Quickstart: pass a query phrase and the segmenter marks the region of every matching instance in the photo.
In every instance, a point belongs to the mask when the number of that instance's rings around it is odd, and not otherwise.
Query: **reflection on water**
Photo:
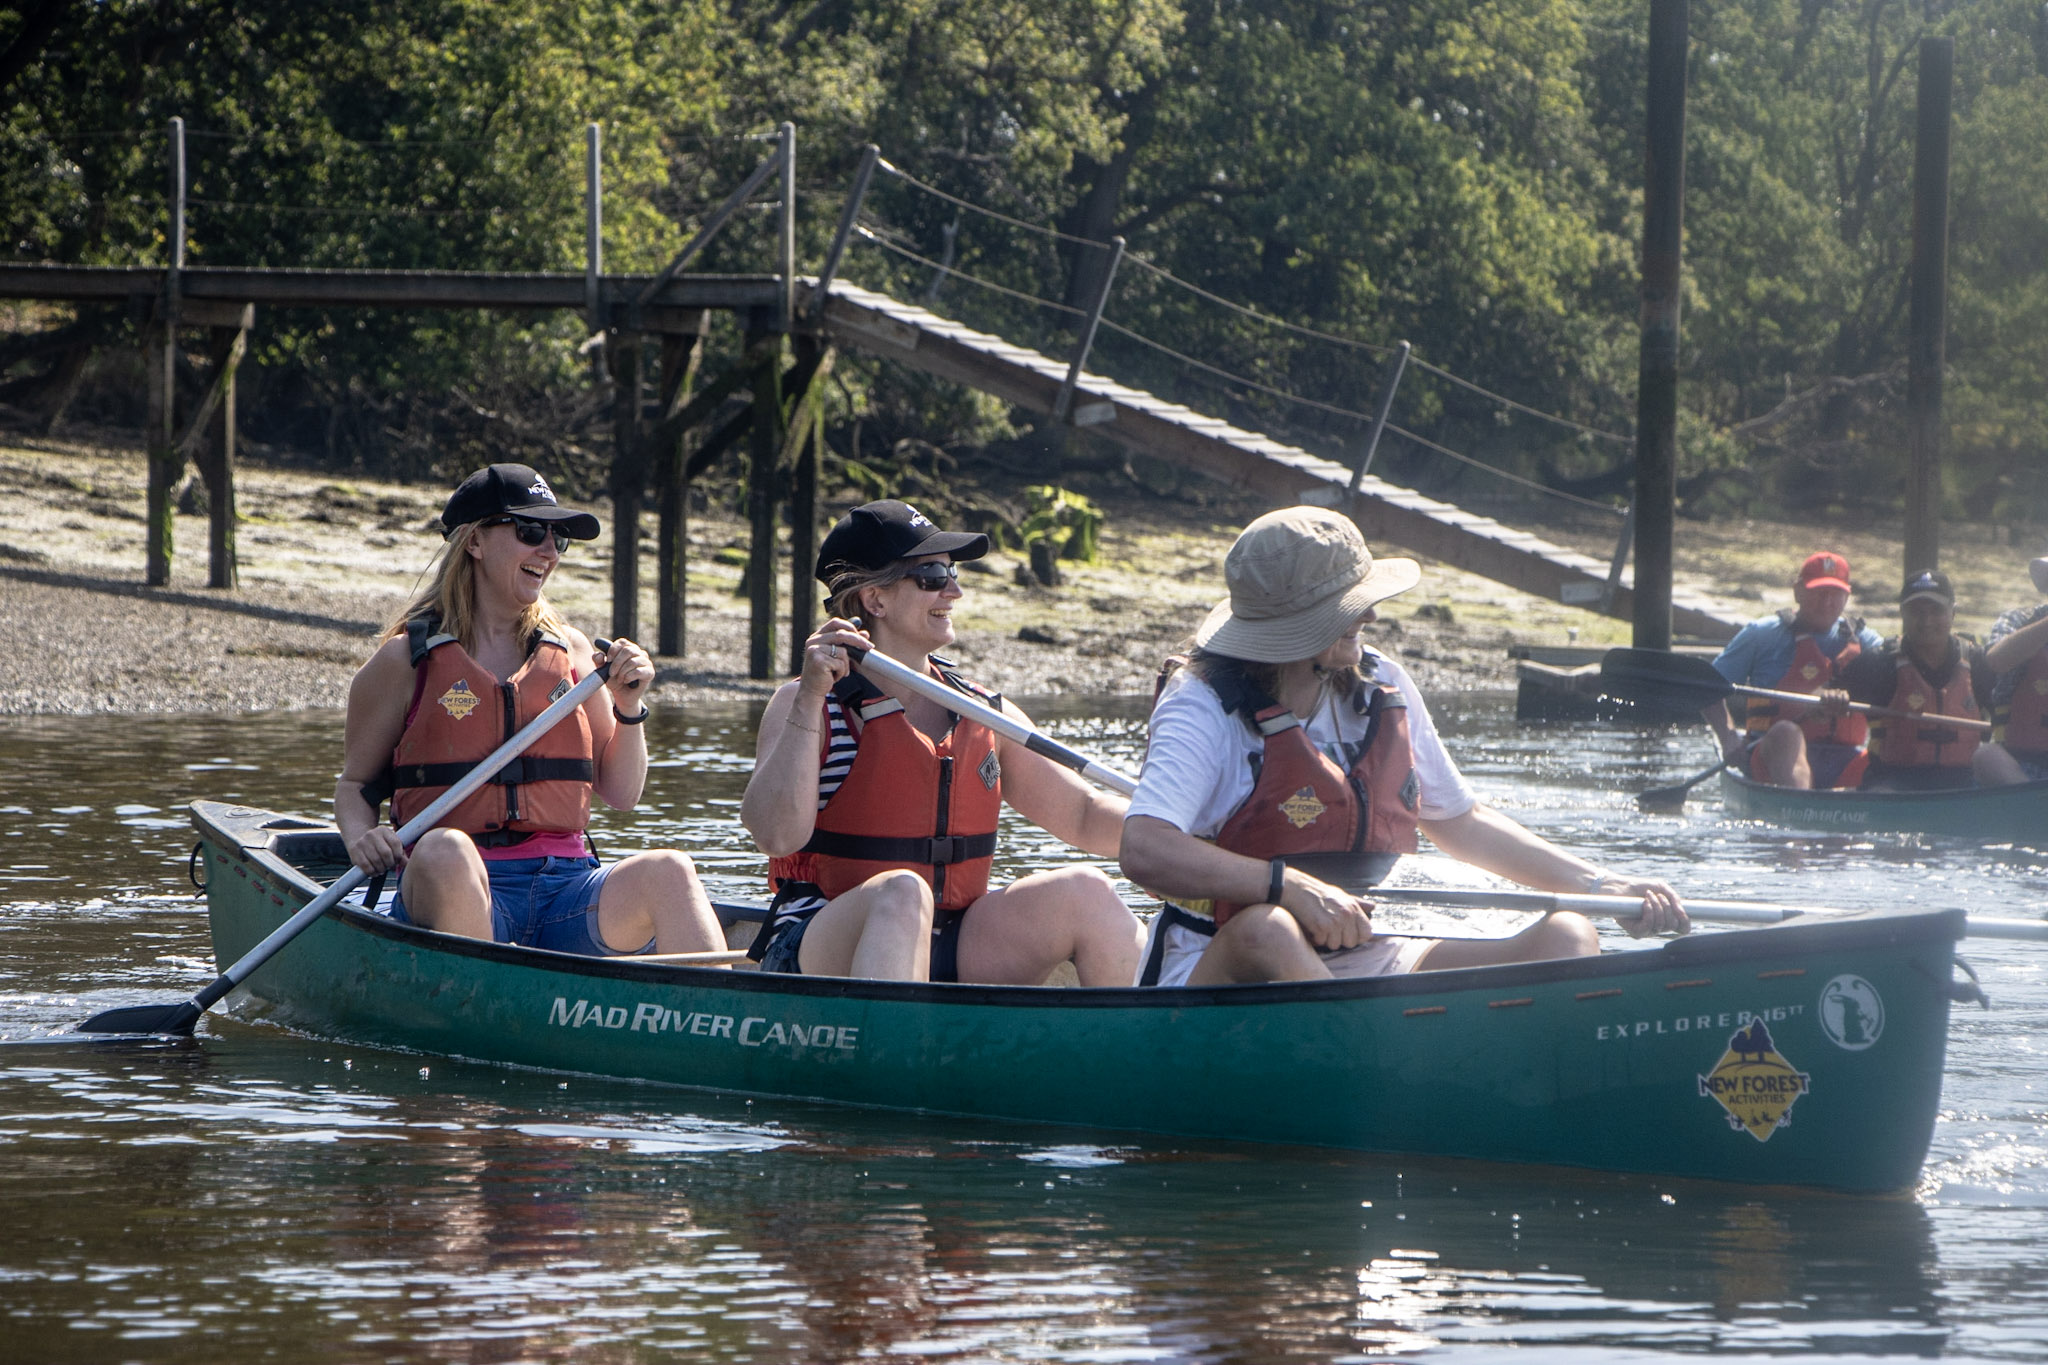
[[[336,716],[123,720],[82,745],[74,722],[29,720],[0,727],[0,1026],[0,1253],[10,1358],[85,1362],[321,1354],[341,1359],[500,1360],[596,1351],[595,1359],[1227,1361],[1410,1358],[1622,1359],[1668,1354],[2048,1357],[2041,1035],[2048,1001],[2035,949],[2003,942],[1965,945],[1998,1008],[1956,1016],[1942,1120],[1920,1199],[1852,1200],[1657,1180],[932,1120],[491,1068],[314,1042],[214,1018],[187,1044],[35,1042],[35,1037],[98,1007],[187,993],[212,975],[203,911],[186,881],[185,800],[204,795],[320,815],[340,735]],[[1625,795],[1705,762],[1694,736],[1512,728],[1491,701],[1444,708],[1459,754],[1490,800],[1604,860],[1655,870],[1698,892],[1861,905],[1901,900],[2019,911],[2043,898],[2040,855],[1924,841],[1818,838],[1723,823],[1710,799],[1678,818],[1636,816]],[[656,719],[650,802],[598,825],[609,851],[676,842],[697,851],[719,895],[757,895],[759,860],[730,840],[753,716],[738,706]],[[1065,738],[1134,768],[1143,730],[1132,707],[1044,709]],[[1050,851],[1020,838],[1008,853],[1028,862]]]

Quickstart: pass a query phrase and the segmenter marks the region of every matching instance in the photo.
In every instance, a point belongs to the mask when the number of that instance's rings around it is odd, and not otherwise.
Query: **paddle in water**
[[[188,1035],[206,1012],[367,878],[361,869],[352,865],[341,877],[189,1000],[174,1003],[123,1007],[101,1012],[78,1025],[78,1032],[104,1034]],[[398,831],[399,841],[409,848],[446,815],[589,698],[607,679],[610,665],[603,665],[573,686]],[[592,643],[600,654],[609,654],[613,642],[600,639]]]
[[[1690,791],[1696,786],[1720,773],[1727,765],[1725,759],[1676,784],[1644,790],[1635,797],[1639,809],[1651,812],[1663,812],[1674,811],[1682,807]]]

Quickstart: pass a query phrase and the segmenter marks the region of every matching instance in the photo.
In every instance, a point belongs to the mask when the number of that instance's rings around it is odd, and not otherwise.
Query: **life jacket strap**
[[[928,837],[867,836],[817,830],[801,851],[823,856],[881,862],[939,866],[993,857],[997,843],[997,833]]]
[[[507,763],[490,781],[498,785],[522,785],[548,781],[593,782],[592,760],[577,758],[541,757],[520,755]],[[448,762],[432,764],[412,764],[392,767],[378,780],[380,785],[388,778],[390,791],[411,788],[452,786],[479,765],[473,762]],[[366,800],[371,791],[367,783],[364,789]]]

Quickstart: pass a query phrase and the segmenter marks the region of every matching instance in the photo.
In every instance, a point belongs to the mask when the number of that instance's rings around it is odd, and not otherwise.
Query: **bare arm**
[[[1724,761],[1733,762],[1739,760],[1744,739],[1743,732],[1733,724],[1726,700],[1718,698],[1702,709],[1701,716],[1711,729],[1723,755]]]
[[[1214,899],[1249,905],[1269,903],[1271,864],[1265,860],[1230,852],[1152,816],[1138,815],[1125,820],[1120,858],[1124,874],[1147,891],[1179,900]],[[1293,916],[1308,939],[1320,948],[1356,947],[1370,936],[1370,902],[1290,867],[1284,873],[1279,906]]]
[[[1104,859],[1118,858],[1128,803],[1124,797],[1099,790],[1073,771],[1017,743],[1000,737],[996,738],[1005,800],[1025,817],[1067,843]],[[1001,705],[1006,715],[1029,727],[1033,722],[1018,708],[1006,700]]]
[[[608,661],[612,667],[605,686],[584,701],[582,709],[592,735],[593,791],[613,809],[633,809],[643,792],[648,762],[643,725],[618,725],[613,712],[629,717],[645,713],[645,691],[655,674],[646,652],[630,640],[616,640],[609,655],[598,656],[587,637],[572,629],[568,636],[573,658],[591,660],[586,669]]]
[[[336,822],[353,863],[370,875],[403,865],[405,854],[394,829],[378,823],[377,812],[363,795],[362,786],[378,777],[389,765],[402,731],[415,680],[407,640],[401,636],[383,644],[357,672],[351,683],[346,711],[343,765],[335,787],[334,806]]]
[[[1994,674],[2003,674],[2019,667],[2048,644],[2048,615],[2040,620],[2008,633],[1986,648],[1984,661]]]
[[[845,646],[871,647],[871,643],[847,621],[834,617],[819,628],[806,642],[802,675],[778,689],[766,707],[757,737],[755,766],[741,801],[741,820],[760,848],[771,857],[794,853],[808,842],[815,827],[824,736],[824,702],[832,687],[850,668]]]
[[[1632,935],[1689,931],[1689,923],[1676,892],[1664,882],[1613,875],[1547,841],[1508,816],[1480,803],[1462,814],[1447,820],[1421,822],[1422,831],[1448,856],[1527,886],[1559,893],[1640,896],[1645,911],[1640,919],[1622,921]]]

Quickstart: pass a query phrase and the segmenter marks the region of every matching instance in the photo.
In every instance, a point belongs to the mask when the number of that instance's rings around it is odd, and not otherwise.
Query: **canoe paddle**
[[[1722,771],[1728,764],[1723,760],[1677,784],[1644,790],[1635,797],[1639,809],[1647,811],[1674,811],[1682,807],[1691,789]]]
[[[1123,796],[1134,795],[1138,781],[1123,772],[1097,763],[1000,711],[874,649],[848,648],[853,662],[871,677],[889,680],[964,718],[972,719],[993,731]]]
[[[353,865],[340,877],[191,999],[173,1004],[122,1007],[100,1013],[77,1025],[79,1033],[189,1035],[202,1015],[365,880],[367,874]],[[608,679],[609,665],[603,665],[577,683],[397,831],[401,843],[409,848],[453,809],[592,695]],[[609,653],[612,641],[600,639],[592,643],[599,653]]]
[[[1608,650],[1602,659],[1600,672],[1603,688],[1610,695],[1631,699],[1648,692],[1667,696],[1674,692],[1695,694],[1701,707],[1736,694],[1813,705],[1818,701],[1815,695],[1731,683],[1705,658],[1662,651],[1620,647]],[[1910,718],[1954,728],[1989,733],[1993,727],[1989,721],[1934,713],[1913,712],[1852,701],[1847,709],[1860,714]]]
[[[971,719],[1125,796],[1136,790],[1136,781],[1125,774],[1094,762],[991,707],[880,652],[852,650],[855,663],[872,677],[891,680],[960,716]],[[1360,889],[1371,900],[1455,907],[1577,912],[1632,920],[1641,914],[1641,900],[1631,897],[1481,889],[1373,887]],[[1827,908],[1687,898],[1683,903],[1689,916],[1699,921],[1738,924],[1774,923],[1803,916],[1838,916],[1849,912]],[[1971,937],[2048,941],[2048,920],[1970,918],[1968,922]],[[1721,770],[1718,764],[1692,781],[1699,782]],[[1613,654],[1653,652],[1616,650]]]

